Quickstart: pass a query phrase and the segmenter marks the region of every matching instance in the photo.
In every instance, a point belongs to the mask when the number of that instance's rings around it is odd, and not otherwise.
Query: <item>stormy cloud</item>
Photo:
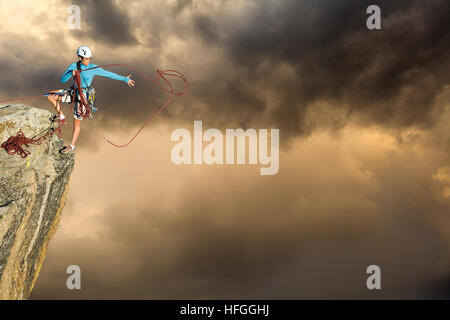
[[[83,25],[81,31],[77,31],[80,36],[88,38],[90,41],[100,43],[105,43],[112,47],[131,46],[138,44],[138,40],[133,34],[131,27],[130,18],[126,12],[126,2],[124,1],[116,2],[118,1],[99,0],[71,1],[65,0],[66,5],[79,5],[81,9]]]

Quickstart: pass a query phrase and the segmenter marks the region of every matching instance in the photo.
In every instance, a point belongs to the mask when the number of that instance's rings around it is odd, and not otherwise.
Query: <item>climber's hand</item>
[[[134,87],[135,85],[135,81],[130,79],[128,82],[129,87]],[[128,78],[132,77],[131,76],[131,74],[126,77]]]
[[[72,76],[75,77],[76,71],[74,70],[73,69]]]

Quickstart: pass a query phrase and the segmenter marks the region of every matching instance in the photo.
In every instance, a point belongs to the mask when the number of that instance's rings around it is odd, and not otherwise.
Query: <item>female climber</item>
[[[73,135],[71,143],[59,151],[62,153],[71,153],[75,152],[75,145],[80,132],[80,125],[83,118],[78,111],[78,105],[80,102],[77,96],[77,90],[72,86],[70,90],[55,90],[49,92],[48,99],[56,109],[59,115],[60,121],[65,122],[65,117],[60,106],[62,102],[74,103],[74,112]],[[84,97],[88,99],[90,94],[95,94],[95,91],[90,86],[95,75],[103,76],[111,79],[123,81],[128,84],[129,87],[134,87],[135,81],[130,79],[131,75],[125,77],[103,69],[101,67],[87,71],[81,72],[82,89]],[[72,63],[67,69],[62,76],[60,82],[63,83],[67,82],[72,76],[75,76],[75,70],[79,69],[82,70],[97,67],[97,65],[90,63],[92,56],[91,50],[86,46],[80,46],[77,50],[78,62]]]

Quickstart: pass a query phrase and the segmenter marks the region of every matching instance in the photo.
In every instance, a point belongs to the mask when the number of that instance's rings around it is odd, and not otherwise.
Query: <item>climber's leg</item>
[[[83,120],[80,120],[74,117],[73,132],[73,136],[71,144],[72,147],[75,147],[75,145],[80,133],[80,129],[81,121]]]
[[[80,120],[75,117],[74,116],[73,132],[73,136],[71,144],[68,146],[64,146],[60,151],[60,153],[62,153],[66,154],[75,152],[75,144],[78,138],[80,131],[81,120]]]
[[[62,96],[54,94],[49,94],[48,97],[48,99],[56,109],[59,116],[62,112],[61,111],[61,105],[62,105],[60,97]],[[53,91],[48,92],[50,93],[55,93],[59,91],[57,90]]]

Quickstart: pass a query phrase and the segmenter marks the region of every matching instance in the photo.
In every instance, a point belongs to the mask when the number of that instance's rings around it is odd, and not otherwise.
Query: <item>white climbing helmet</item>
[[[80,46],[77,50],[77,55],[83,57],[90,58],[92,57],[92,53],[88,46]]]

